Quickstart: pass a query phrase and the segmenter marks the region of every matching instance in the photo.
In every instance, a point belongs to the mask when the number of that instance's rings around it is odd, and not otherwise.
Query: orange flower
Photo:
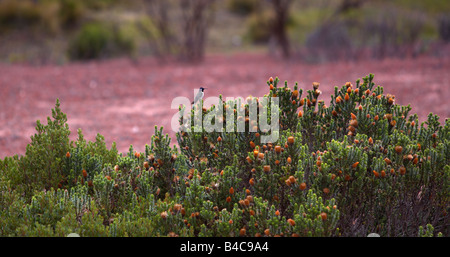
[[[255,143],[252,141],[250,141],[250,146],[253,150],[255,147]]]
[[[249,212],[251,216],[254,216],[255,214],[254,210],[250,210]]]
[[[338,115],[336,111],[334,110],[333,109],[332,114],[333,116],[337,116]]]
[[[348,93],[347,92],[344,98],[346,102],[347,100],[348,102],[349,98],[350,98]]]
[[[356,168],[359,164],[359,162],[355,162],[352,166],[352,168]]]
[[[358,127],[358,121],[356,119],[352,119],[349,124],[351,125],[349,126]]]
[[[394,148],[397,153],[400,154],[401,153],[403,149],[402,146],[395,146],[395,148]]]
[[[386,175],[386,173],[383,169],[381,172],[381,177],[383,177],[383,179]]]
[[[88,174],[87,175],[87,171],[83,169],[82,172],[83,177],[86,178]]]
[[[327,220],[327,214],[324,212],[323,211],[320,215],[323,221]]]
[[[302,117],[303,116],[303,112],[301,111],[299,111],[298,116],[298,117]]]
[[[161,218],[166,219],[168,215],[169,214],[165,211],[160,214],[161,216]]]
[[[279,216],[280,214],[281,213],[277,210],[275,213],[276,216]]]
[[[328,188],[324,188],[323,191],[325,194],[329,194],[330,193],[330,189]]]
[[[297,90],[295,90],[292,92],[292,96],[295,98],[297,98],[299,94],[299,91]]]
[[[135,152],[135,156],[136,158],[140,158],[140,153],[139,152]]]
[[[269,79],[269,83],[273,83],[274,81],[273,77],[270,77]]]
[[[231,218],[229,221],[230,226],[232,223],[233,225],[233,220]]]
[[[109,181],[111,181],[111,177],[107,175],[107,176],[104,177]]]
[[[277,153],[281,153],[281,146],[277,145],[276,147],[275,145],[275,152]]]
[[[249,181],[249,183],[252,187],[253,185],[254,187],[255,181],[252,177]]]
[[[302,182],[299,187],[301,189],[299,190],[303,190],[302,191],[306,189],[306,183],[304,182]]]
[[[226,202],[230,203],[231,201],[231,197],[229,196],[226,198]]]
[[[405,175],[406,171],[406,168],[403,166],[399,168],[399,171],[401,175]]]
[[[374,176],[378,178],[379,177],[379,173],[377,171],[373,170],[373,172]]]
[[[218,142],[222,142],[222,138],[219,136],[217,139]]]
[[[351,119],[355,120],[357,118],[355,114],[351,113]]]
[[[234,194],[234,189],[232,186],[229,190],[229,192],[231,195]]]
[[[264,232],[265,235],[268,236],[270,235],[270,229],[266,229]]]
[[[71,155],[70,152],[67,152],[66,154],[66,158],[70,158]]]
[[[371,136],[368,140],[369,144],[372,145],[373,144],[373,140]]]
[[[391,160],[386,157],[384,160],[387,165],[390,165],[392,163]]]
[[[290,176],[289,179],[289,180],[291,183],[295,183],[296,181],[296,180],[294,176]]]
[[[295,140],[294,137],[290,136],[290,138],[289,136],[287,140],[288,144],[293,144]]]
[[[246,229],[244,228],[242,228],[239,233],[240,233],[240,236],[245,236],[246,232]]]
[[[295,226],[295,221],[293,219],[289,219],[287,220],[288,222],[291,226]]]
[[[291,157],[290,156],[289,158],[288,156],[287,161],[290,165],[292,161]]]
[[[269,171],[270,173],[271,167],[269,165],[265,165],[263,168],[264,172],[268,173]]]

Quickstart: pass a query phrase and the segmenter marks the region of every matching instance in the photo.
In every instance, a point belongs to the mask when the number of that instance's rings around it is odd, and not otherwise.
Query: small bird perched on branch
[[[193,104],[198,103],[196,102],[200,100],[203,99],[204,95],[204,89],[205,89],[207,88],[200,87],[200,89],[199,91],[196,95],[193,102],[190,104]]]

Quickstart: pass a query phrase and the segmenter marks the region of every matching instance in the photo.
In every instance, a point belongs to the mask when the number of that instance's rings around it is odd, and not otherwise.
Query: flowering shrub
[[[170,138],[163,134],[163,129],[155,127],[155,132],[143,153],[136,152],[131,145],[128,154],[118,154],[114,144],[109,150],[100,134],[94,142],[86,142],[80,130],[76,141],[70,141],[66,116],[61,112],[58,100],[47,126],[38,122],[37,131],[24,156],[7,157],[0,161],[0,236],[63,236],[75,232],[83,236],[252,236],[366,236],[370,233],[377,233],[383,236],[448,236],[450,177],[450,125],[448,118],[442,126],[437,116],[430,114],[425,122],[419,124],[417,115],[409,115],[410,106],[395,105],[395,96],[383,93],[383,88],[373,83],[373,74],[353,83],[348,83],[335,90],[328,106],[319,98],[321,94],[318,82],[305,95],[296,83],[291,90],[286,83],[281,87],[278,78],[267,80],[269,91],[265,98],[279,97],[279,127],[278,140],[264,144],[260,138],[270,132],[257,126],[248,116],[252,104],[260,104],[261,100],[252,98],[222,102],[225,111],[213,122],[230,120],[244,121],[245,131],[207,132],[204,128],[180,131],[177,135],[178,146],[170,146]],[[202,119],[215,112],[218,107],[200,109]],[[232,115],[239,107],[244,109],[243,115]]]

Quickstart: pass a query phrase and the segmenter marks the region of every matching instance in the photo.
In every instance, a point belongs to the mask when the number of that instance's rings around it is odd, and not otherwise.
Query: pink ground
[[[35,125],[38,118],[46,125],[46,117],[50,115],[56,98],[60,98],[62,111],[67,114],[72,139],[76,138],[76,131],[80,127],[88,140],[94,140],[97,133],[103,134],[109,147],[115,141],[120,152],[126,152],[131,143],[136,150],[143,151],[145,144],[149,144],[155,125],[164,126],[164,130],[175,140],[174,134],[171,129],[171,120],[177,110],[171,108],[172,98],[179,96],[193,97],[193,89],[202,86],[207,87],[206,96],[262,96],[268,92],[266,81],[270,76],[278,76],[284,83],[285,79],[291,87],[298,81],[301,88],[310,89],[313,81],[321,82],[320,88],[324,94],[320,97],[328,103],[335,86],[340,86],[349,81],[353,83],[358,79],[370,73],[375,74],[375,83],[384,87],[384,92],[396,95],[396,103],[404,105],[411,104],[413,113],[418,113],[420,120],[425,120],[428,113],[438,114],[443,122],[450,115],[450,58],[446,57],[439,58],[425,57],[414,59],[331,63],[316,65],[297,62],[280,61],[263,54],[236,54],[208,56],[203,64],[195,65],[172,63],[160,65],[153,59],[143,59],[137,64],[125,59],[85,63],[77,63],[60,66],[44,66],[38,67],[0,64],[0,158],[15,154],[24,154],[26,145],[30,142],[30,136],[35,133]]]

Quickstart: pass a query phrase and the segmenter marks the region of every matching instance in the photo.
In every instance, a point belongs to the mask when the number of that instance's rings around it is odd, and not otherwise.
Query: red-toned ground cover
[[[329,97],[335,86],[340,86],[349,81],[353,83],[358,79],[371,73],[375,74],[375,82],[384,87],[385,92],[396,95],[396,103],[404,105],[411,104],[413,113],[418,113],[420,121],[424,121],[429,112],[440,115],[442,123],[450,115],[450,57],[423,57],[412,59],[393,59],[317,64],[307,64],[297,61],[285,61],[262,54],[209,55],[202,64],[193,65],[171,62],[160,64],[153,58],[140,59],[137,63],[126,59],[122,59],[84,63],[74,63],[61,66],[33,66],[0,64],[0,158],[15,154],[24,154],[26,145],[30,142],[30,136],[35,133],[36,120],[40,120],[46,124],[46,117],[51,115],[51,110],[54,106],[56,98],[60,98],[62,110],[68,115],[68,122],[72,133],[70,138],[75,139],[77,129],[81,128],[87,139],[94,140],[97,133],[104,135],[108,145],[115,141],[120,152],[126,152],[131,143],[136,150],[143,151],[145,144],[149,143],[155,125],[164,126],[166,132],[175,140],[170,124],[177,109],[171,109],[172,98],[179,96],[193,97],[193,89],[203,86],[207,87],[206,96],[261,96],[268,92],[266,81],[270,76],[277,76],[283,81],[287,80],[291,88],[297,81],[302,89],[310,89],[312,82],[317,81],[323,93],[321,97],[326,104],[330,101]]]

